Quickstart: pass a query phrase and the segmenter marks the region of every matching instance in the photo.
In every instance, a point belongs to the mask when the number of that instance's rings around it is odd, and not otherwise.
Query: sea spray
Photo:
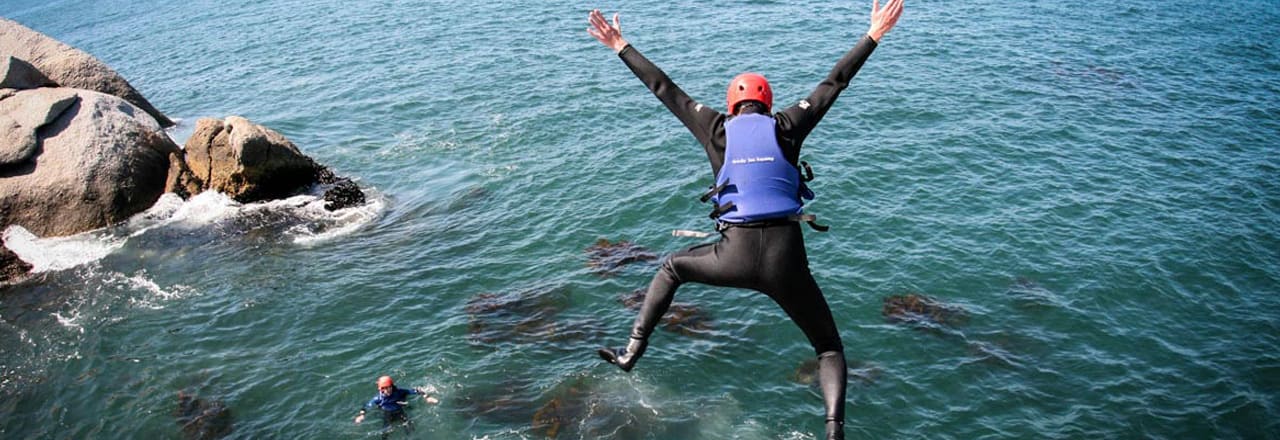
[[[118,249],[125,243],[124,239],[106,234],[100,230],[64,237],[39,238],[20,225],[10,225],[3,233],[4,244],[23,260],[31,264],[33,273],[64,270],[101,259]]]

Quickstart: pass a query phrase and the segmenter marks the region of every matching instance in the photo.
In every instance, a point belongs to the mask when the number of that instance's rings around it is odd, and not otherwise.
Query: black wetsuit
[[[784,220],[722,227],[720,240],[679,251],[665,260],[649,286],[644,303],[635,321],[631,338],[645,341],[670,305],[677,287],[686,282],[751,289],[765,293],[778,304],[805,334],[819,358],[819,379],[825,401],[827,421],[835,423],[842,437],[846,368],[841,339],[828,305],[809,269],[801,227],[797,222]],[[724,164],[726,144],[725,123],[731,116],[700,104],[688,96],[661,70],[628,44],[618,55],[633,72],[692,133],[705,149],[714,177]],[[806,99],[775,114],[777,139],[785,158],[792,164],[797,164],[802,143],[877,46],[877,42],[865,35],[836,65],[829,74]]]

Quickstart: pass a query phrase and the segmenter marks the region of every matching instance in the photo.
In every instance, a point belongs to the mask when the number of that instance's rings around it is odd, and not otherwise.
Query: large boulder
[[[0,227],[17,224],[42,237],[68,235],[99,228],[124,220],[154,204],[163,192],[172,154],[179,153],[178,147],[162,130],[156,120],[129,102],[115,96],[91,91],[63,88],[41,88],[20,91],[0,101],[0,119],[6,118],[19,128],[17,135],[5,134],[18,140],[19,144],[0,144],[0,151],[12,157],[26,157],[0,166]],[[29,151],[23,134],[34,129],[35,148]]]
[[[192,175],[203,184],[203,189],[219,191],[240,202],[250,202],[288,197],[318,182],[318,176],[323,168],[307,156],[303,155],[297,147],[280,133],[237,116],[230,116],[223,120],[204,118],[198,120],[194,131],[185,145],[185,162]]]
[[[153,106],[119,74],[95,57],[8,19],[0,17],[0,58],[15,57],[31,63],[49,79],[61,86],[96,91],[123,98],[144,111],[152,117],[163,127],[173,126],[173,122]]]

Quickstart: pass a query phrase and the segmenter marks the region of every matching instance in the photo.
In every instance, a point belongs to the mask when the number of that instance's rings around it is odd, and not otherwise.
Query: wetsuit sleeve
[[[839,95],[848,85],[877,46],[876,41],[869,36],[864,35],[860,41],[839,60],[827,76],[806,99],[774,115],[778,122],[780,135],[784,149],[791,148],[790,154],[797,154],[802,142],[824,116]]]
[[[681,89],[659,68],[629,44],[617,54],[627,66],[646,86],[690,131],[707,152],[713,163],[720,162],[716,160],[718,156],[722,156],[723,145],[717,150],[715,140],[719,134],[719,139],[723,139],[723,133],[715,133],[723,130],[723,125],[716,122],[723,120],[725,115],[692,99]]]
[[[380,397],[376,396],[369,401],[361,408],[365,409],[378,407],[380,403]]]

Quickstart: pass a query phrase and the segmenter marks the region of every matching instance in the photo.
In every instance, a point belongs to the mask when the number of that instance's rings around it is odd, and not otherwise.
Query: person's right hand
[[[364,414],[360,414],[355,417],[354,422],[355,424],[359,424],[364,420],[365,416]]]
[[[878,43],[882,38],[896,23],[900,17],[903,9],[903,0],[891,0],[881,9],[879,5],[879,0],[873,0],[873,5],[871,15],[871,24],[867,34]]]
[[[591,25],[587,30],[589,34],[614,51],[619,52],[628,44],[621,34],[619,16],[616,12],[613,17],[612,24],[608,23],[602,14],[598,9],[593,9],[589,14],[589,21]]]

